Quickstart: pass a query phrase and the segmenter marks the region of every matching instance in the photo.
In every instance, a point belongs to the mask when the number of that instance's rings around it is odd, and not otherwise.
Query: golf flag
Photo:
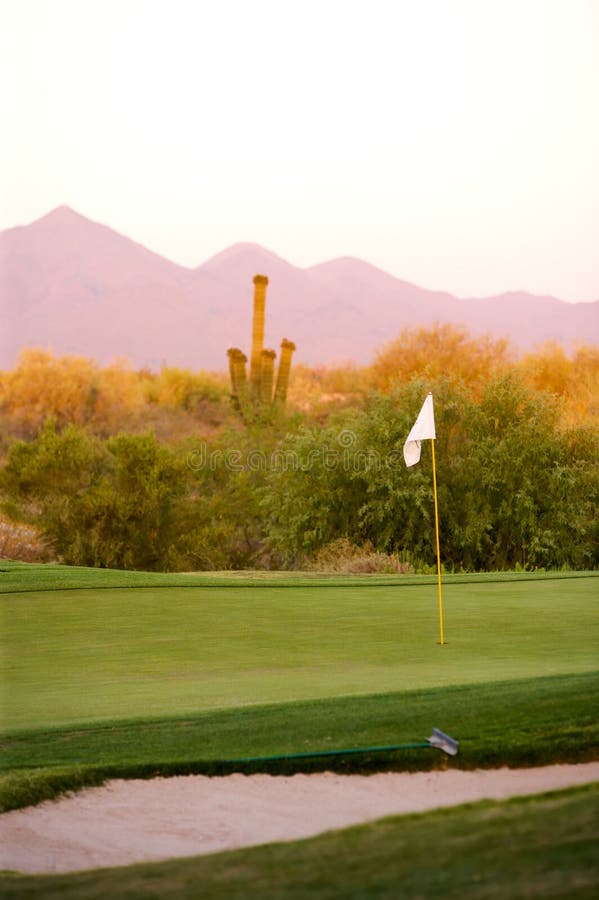
[[[445,645],[444,634],[441,573],[441,567],[437,489],[435,455],[435,442],[436,436],[432,393],[429,392],[424,402],[416,420],[406,440],[403,450],[404,459],[407,467],[411,467],[420,461],[422,440],[431,439],[431,452],[435,522],[435,529],[437,560],[437,570],[439,609],[440,644]]]
[[[411,467],[420,461],[421,453],[421,441],[428,439],[436,439],[435,428],[433,398],[432,393],[429,392],[404,445],[403,452],[405,462],[407,467]]]

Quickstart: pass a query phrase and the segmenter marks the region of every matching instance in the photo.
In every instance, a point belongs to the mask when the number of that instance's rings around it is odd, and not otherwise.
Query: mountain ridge
[[[573,341],[599,343],[599,302],[569,303],[550,296],[542,297],[522,291],[508,291],[492,297],[458,298],[449,292],[430,290],[399,279],[359,257],[343,256],[301,269],[269,249],[248,241],[234,243],[193,268],[177,264],[132,239],[63,205],[29,224],[0,231],[0,287],[4,327],[0,341],[0,369],[13,366],[22,347],[32,346],[89,356],[104,364],[117,357],[127,357],[134,366],[180,365],[193,368],[225,369],[228,346],[249,348],[254,274],[268,275],[266,345],[277,349],[284,335],[298,344],[297,360],[309,364],[366,363],[405,327],[428,327],[438,321],[463,326],[473,333],[508,338],[520,352],[554,339],[569,349]]]

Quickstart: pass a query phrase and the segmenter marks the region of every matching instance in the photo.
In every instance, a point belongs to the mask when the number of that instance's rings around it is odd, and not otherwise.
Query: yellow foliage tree
[[[38,349],[26,349],[21,352],[16,369],[0,374],[0,407],[4,411],[10,411],[11,416],[22,424],[36,426],[50,415],[60,423],[84,424],[93,414],[97,397],[99,373],[96,365],[86,358],[75,356],[56,357],[50,352]]]
[[[197,427],[197,418],[204,416],[212,422],[225,416],[227,388],[226,378],[220,374],[165,367],[157,374],[145,370],[135,371],[123,360],[102,368],[88,358],[73,356],[56,356],[42,349],[28,349],[23,351],[14,370],[0,373],[0,415],[4,428],[4,436],[31,437],[48,418],[55,419],[59,427],[72,424],[88,427],[96,433],[107,435],[123,430],[138,431],[151,427],[167,437],[173,433],[179,435]]]
[[[99,370],[97,380],[97,386],[93,418],[94,423],[102,426],[104,431],[108,433],[128,425],[132,416],[140,412],[146,403],[144,383],[139,373],[131,369],[125,361],[120,361]]]
[[[568,356],[563,347],[551,340],[534,352],[526,354],[519,362],[519,367],[527,383],[535,390],[550,393],[561,398],[563,405],[563,421],[565,425],[570,426],[586,422],[599,422],[599,347],[588,345],[580,345],[572,356]]]
[[[512,356],[506,339],[494,339],[489,336],[471,337],[464,327],[438,323],[430,328],[404,329],[399,336],[379,352],[371,369],[371,380],[374,387],[385,392],[389,391],[395,382],[406,382],[416,377],[434,379],[445,376],[470,386],[475,394],[493,377],[509,367]]]

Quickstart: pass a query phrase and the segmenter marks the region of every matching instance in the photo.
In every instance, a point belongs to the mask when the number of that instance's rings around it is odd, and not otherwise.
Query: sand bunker
[[[0,868],[32,873],[73,871],[213,853],[218,851],[271,842],[293,840],[391,815],[420,811],[484,799],[499,799],[599,781],[599,762],[580,765],[564,765],[518,770],[512,769],[415,773],[381,773],[369,776],[344,776],[331,773],[282,777],[264,775],[216,777],[192,776],[146,780],[115,781],[40,806],[6,813],[0,817]]]

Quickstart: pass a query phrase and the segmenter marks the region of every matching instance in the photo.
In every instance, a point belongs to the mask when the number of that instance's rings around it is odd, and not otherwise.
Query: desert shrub
[[[342,366],[330,367],[321,366],[311,367],[299,364],[294,367],[288,397],[288,402],[291,409],[300,410],[312,420],[325,421],[338,410],[348,407],[360,406],[369,388],[369,373],[366,368],[355,366],[352,362]]]
[[[31,525],[14,522],[4,517],[0,517],[0,558],[25,562],[46,562],[52,558],[52,552],[47,542],[43,537],[39,529]]]
[[[158,374],[147,370],[134,371],[124,359],[102,368],[91,359],[71,355],[55,356],[47,351],[33,348],[23,350],[16,367],[12,371],[0,372],[0,453],[5,453],[11,438],[32,439],[49,418],[61,428],[69,424],[79,425],[104,438],[125,431],[139,434],[151,429],[163,440],[177,441],[197,431],[198,423],[213,430],[220,427],[230,414],[229,390],[224,374],[165,367]]]
[[[412,564],[398,555],[377,551],[371,542],[367,541],[360,546],[354,543],[346,537],[340,537],[316,551],[312,557],[307,562],[308,570],[323,572],[357,574],[413,574],[415,570]]]
[[[163,367],[153,386],[153,398],[155,402],[162,406],[193,412],[205,411],[213,405],[229,407],[229,389],[224,376],[202,371],[194,372],[190,370],[173,367]]]

